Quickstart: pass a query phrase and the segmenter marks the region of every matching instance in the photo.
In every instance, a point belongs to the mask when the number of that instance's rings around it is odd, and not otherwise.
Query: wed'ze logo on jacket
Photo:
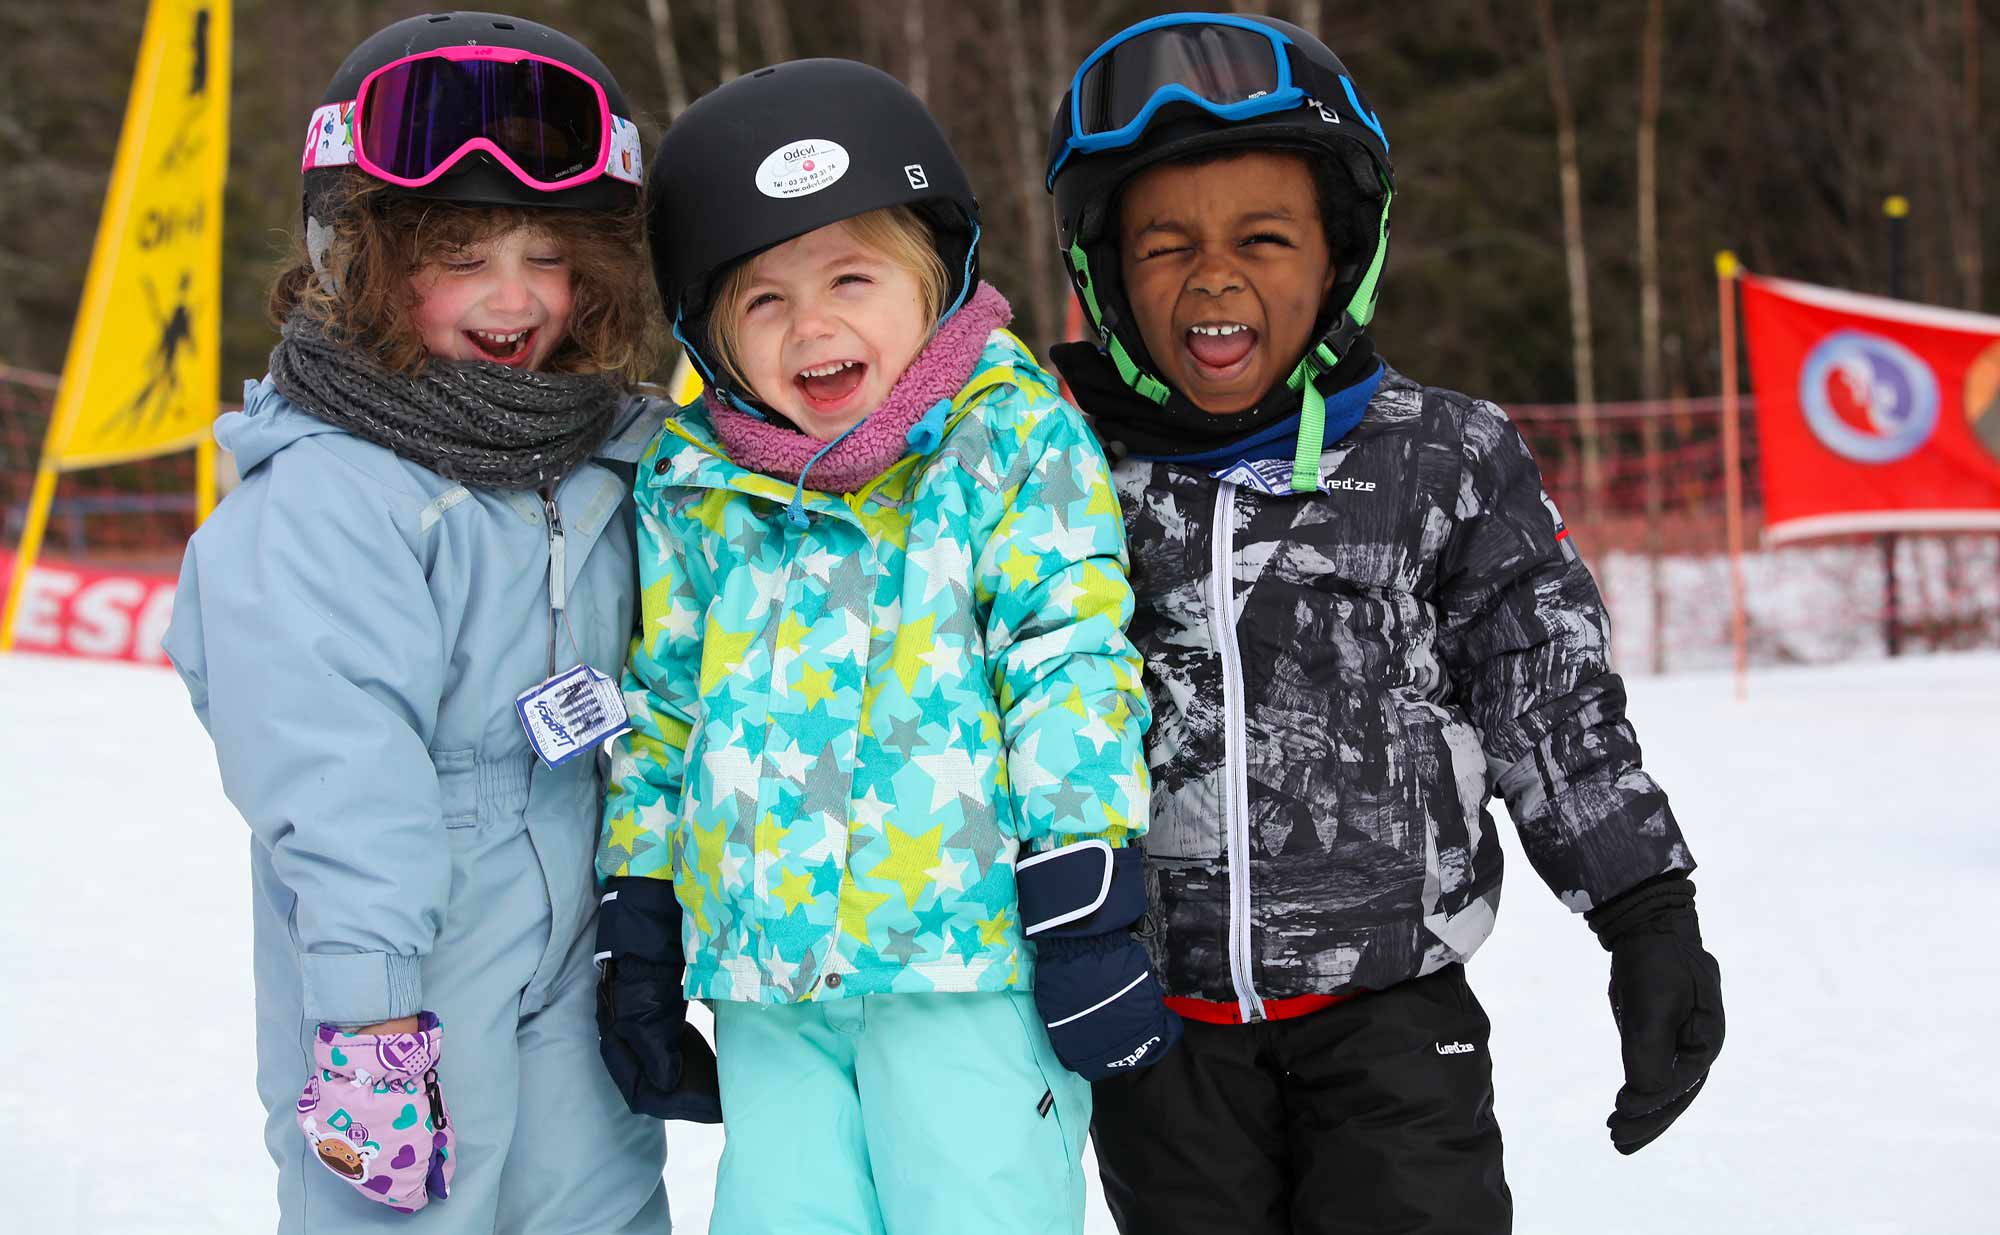
[[[1294,464],[1290,459],[1262,459],[1237,462],[1209,474],[1215,479],[1273,496],[1294,495],[1292,480]],[[1322,476],[1318,486],[1321,491],[1331,493],[1347,492],[1370,493],[1376,490],[1377,482],[1350,478],[1335,478]]]

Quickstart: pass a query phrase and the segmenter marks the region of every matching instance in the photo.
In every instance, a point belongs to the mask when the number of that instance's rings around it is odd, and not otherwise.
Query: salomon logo
[[[1476,1049],[1472,1044],[1460,1042],[1448,1043],[1438,1043],[1434,1046],[1438,1055],[1453,1055],[1474,1053]]]
[[[1158,1044],[1161,1040],[1160,1036],[1155,1035],[1142,1044],[1130,1054],[1118,1060],[1112,1061],[1106,1064],[1106,1068],[1120,1068],[1133,1066],[1142,1060],[1148,1053],[1153,1046]]]

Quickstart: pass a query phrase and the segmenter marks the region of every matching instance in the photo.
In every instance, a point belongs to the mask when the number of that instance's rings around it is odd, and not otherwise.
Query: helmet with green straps
[[[1242,149],[1291,149],[1310,159],[1321,194],[1335,199],[1321,202],[1339,270],[1309,344],[1286,384],[1303,395],[1296,487],[1308,487],[1304,473],[1317,465],[1324,402],[1314,380],[1332,370],[1373,317],[1388,243],[1393,171],[1384,129],[1343,64],[1319,39],[1291,23],[1260,16],[1183,12],[1136,23],[1099,46],[1078,68],[1054,118],[1046,184],[1055,198],[1059,250],[1090,326],[1124,382],[1140,395],[1162,405],[1174,394],[1144,346],[1120,280],[1116,210],[1120,191],[1140,171],[1161,163]]]

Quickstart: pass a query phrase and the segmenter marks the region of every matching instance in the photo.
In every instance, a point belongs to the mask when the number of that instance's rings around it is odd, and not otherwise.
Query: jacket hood
[[[268,376],[262,380],[245,382],[243,410],[222,415],[215,423],[214,432],[218,446],[234,455],[240,475],[246,475],[277,452],[296,441],[321,434],[345,432],[338,427],[301,410],[280,394]]]

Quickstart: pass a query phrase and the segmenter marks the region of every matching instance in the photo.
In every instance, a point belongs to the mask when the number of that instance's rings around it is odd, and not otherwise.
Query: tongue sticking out
[[[865,375],[866,366],[858,363],[849,365],[830,375],[809,377],[803,376],[795,379],[808,398],[817,403],[833,403],[845,398],[857,388]]]
[[[1214,335],[1190,330],[1186,336],[1186,345],[1193,356],[1204,365],[1215,368],[1225,368],[1242,360],[1254,347],[1257,336],[1253,330],[1243,329],[1230,334]]]

